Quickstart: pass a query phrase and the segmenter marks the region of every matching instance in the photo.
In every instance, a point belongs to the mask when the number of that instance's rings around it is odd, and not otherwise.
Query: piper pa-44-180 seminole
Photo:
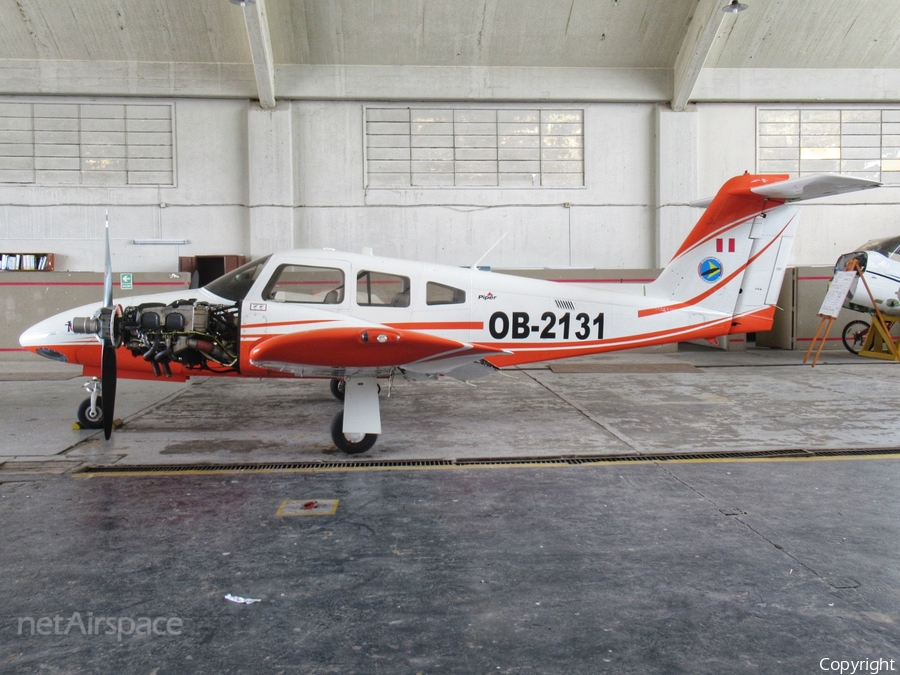
[[[448,376],[464,380],[479,378],[500,367],[770,329],[799,217],[793,202],[877,187],[878,182],[834,174],[803,177],[746,174],[727,180],[714,199],[694,204],[707,208],[660,276],[653,283],[612,291],[447,266],[323,250],[296,250],[276,253],[253,261],[199,289],[127,298],[128,305],[113,304],[108,241],[104,301],[52,316],[27,330],[20,338],[21,346],[41,356],[83,365],[83,375],[94,377],[91,397],[81,404],[79,419],[111,436],[117,377],[186,379],[191,376],[304,377],[331,379],[332,392],[345,403],[330,425],[335,446],[352,455],[370,449],[381,432],[378,379],[396,377],[419,380]]]

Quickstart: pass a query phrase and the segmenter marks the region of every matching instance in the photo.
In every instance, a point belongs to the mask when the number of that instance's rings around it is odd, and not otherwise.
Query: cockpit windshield
[[[206,290],[222,298],[236,302],[242,301],[245,297],[270,257],[270,255],[254,260],[218,278],[205,286]]]
[[[894,259],[900,259],[900,253],[897,252],[900,250],[900,236],[870,241],[863,245],[859,250],[864,251],[874,251],[882,254],[889,258],[895,256]]]

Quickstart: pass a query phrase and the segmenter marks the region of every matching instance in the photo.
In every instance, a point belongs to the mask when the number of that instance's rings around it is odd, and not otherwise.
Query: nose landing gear
[[[90,395],[79,406],[77,412],[77,418],[82,427],[88,429],[98,429],[103,428],[103,414],[101,388],[101,383],[99,379],[95,377],[83,385],[85,389]]]

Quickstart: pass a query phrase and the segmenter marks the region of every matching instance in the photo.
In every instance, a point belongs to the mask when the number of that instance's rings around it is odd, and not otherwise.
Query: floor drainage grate
[[[379,461],[351,460],[339,462],[302,462],[246,464],[91,466],[80,469],[71,475],[78,476],[142,475],[192,473],[326,472],[330,471],[431,469],[444,468],[577,466],[610,463],[643,463],[709,460],[768,459],[796,459],[822,457],[889,456],[900,454],[900,448],[864,448],[860,449],[793,449],[752,451],[617,455],[548,456],[544,457],[448,459],[436,460],[383,460]]]

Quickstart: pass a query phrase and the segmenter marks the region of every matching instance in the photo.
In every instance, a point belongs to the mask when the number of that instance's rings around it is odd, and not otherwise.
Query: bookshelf
[[[54,254],[50,253],[0,253],[0,271],[54,271]]]

